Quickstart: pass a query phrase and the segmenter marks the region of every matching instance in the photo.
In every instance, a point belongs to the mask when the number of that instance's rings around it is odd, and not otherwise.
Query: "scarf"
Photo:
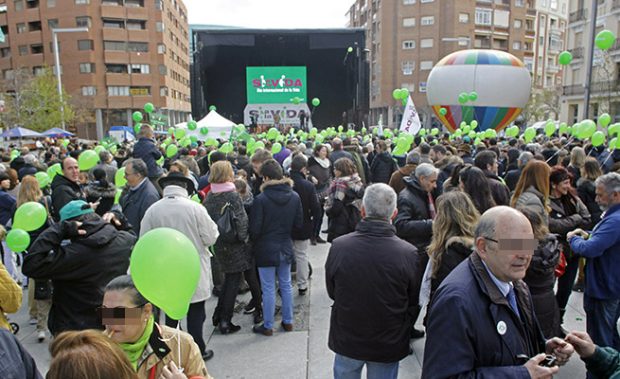
[[[154,317],[151,315],[147,322],[145,329],[142,335],[136,342],[132,343],[121,343],[119,344],[121,348],[126,354],[136,371],[138,366],[138,361],[140,358],[147,345],[153,330],[154,324]]]
[[[236,191],[236,188],[233,182],[226,182],[224,183],[211,183],[211,192],[216,193],[227,192],[231,192]]]
[[[317,163],[322,167],[325,168],[329,168],[331,164],[329,159],[327,158],[320,158],[315,156],[314,158]]]

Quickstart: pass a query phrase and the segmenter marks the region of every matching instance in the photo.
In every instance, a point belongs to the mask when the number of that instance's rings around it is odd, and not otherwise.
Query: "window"
[[[95,86],[82,86],[81,88],[82,92],[82,96],[95,96],[97,91]]]
[[[420,43],[420,47],[423,48],[432,48],[434,44],[432,38],[428,39],[421,39]]]
[[[162,0],[155,0],[155,3],[156,9],[160,11],[164,9],[163,8]]]
[[[5,69],[7,70],[3,70],[3,76],[5,80],[10,80],[14,79],[14,71],[11,69]]]
[[[78,50],[93,50],[93,40],[78,40]]]
[[[95,64],[93,63],[80,63],[79,67],[80,69],[80,73],[94,73],[95,71]]]
[[[402,42],[402,49],[415,49],[416,45],[416,41],[414,40],[406,40]]]
[[[125,6],[130,7],[144,7],[144,1],[142,0],[125,0]]]
[[[434,23],[434,16],[426,16],[421,18],[421,25],[424,26],[433,25]]]
[[[404,76],[405,75],[412,75],[414,70],[415,70],[415,61],[404,61],[402,62],[401,63],[401,68]]]
[[[158,22],[160,21],[156,22],[156,31],[159,32],[164,32],[164,26],[163,22]]]
[[[128,42],[127,45],[127,50],[130,52],[148,52],[148,42]]]
[[[435,0],[421,0],[421,3],[430,3],[434,1]]]
[[[32,44],[34,45],[30,45],[30,49],[32,54],[42,54],[43,52],[43,45],[41,44]]]
[[[158,44],[157,48],[158,52],[158,54],[165,54],[166,52],[166,46],[163,44]]]
[[[416,18],[414,17],[410,18],[403,18],[403,27],[415,27],[416,23]]]
[[[91,17],[86,16],[82,16],[80,17],[76,17],[76,26],[79,27],[91,27]]]
[[[102,19],[103,23],[103,27],[106,28],[123,29],[125,28],[125,24],[123,20],[107,19]]]
[[[522,20],[516,19],[515,19],[513,23],[514,28],[516,29],[520,29],[522,26]]]
[[[150,87],[144,86],[140,86],[142,87],[131,87],[129,90],[130,95],[133,96],[150,96]]]
[[[469,23],[469,14],[467,13],[460,13],[459,16],[459,22],[462,23]]]
[[[134,30],[145,30],[146,28],[146,21],[136,20],[127,20],[127,29]]]
[[[31,32],[36,31],[40,31],[42,30],[42,26],[40,21],[34,21],[28,23],[28,30]]]
[[[513,43],[512,49],[513,48],[515,50],[520,50],[521,48],[521,43],[520,41],[516,41],[514,42]]]
[[[168,88],[166,87],[160,87],[160,96],[168,96]]]
[[[124,64],[106,64],[106,72],[109,73],[128,73],[128,65]]]
[[[160,75],[167,75],[167,67],[165,65],[161,64],[159,66],[159,71]]]
[[[22,11],[24,7],[24,1],[22,0],[14,0],[14,5],[15,11]]]
[[[419,85],[419,92],[422,93],[426,93],[427,83],[428,82],[420,82]]]
[[[405,5],[409,5],[417,3],[416,2],[416,0],[403,0],[403,4]]]
[[[56,0],[47,0],[47,8],[54,8],[56,5]]]
[[[126,51],[126,42],[122,41],[104,41],[104,50],[113,51]]]
[[[121,6],[123,5],[122,0],[102,0],[102,5],[117,6]]]
[[[75,0],[75,4],[79,5],[84,4],[89,4],[90,2],[90,0]]]
[[[130,73],[137,74],[149,74],[150,72],[150,66],[147,64],[130,64],[129,67]]]
[[[515,6],[518,7],[524,7],[524,0],[515,0]]]
[[[45,72],[45,71],[44,67],[40,66],[34,66],[33,69],[33,75],[36,76],[40,76],[44,74]]]
[[[48,28],[51,30],[59,27],[59,24],[58,19],[48,19]]]
[[[11,56],[11,52],[10,47],[3,47],[5,48],[0,48],[0,57],[2,58],[6,58]]]
[[[111,96],[129,96],[129,87],[127,86],[108,86],[108,95]]]
[[[420,70],[431,70],[433,67],[433,61],[421,61],[420,64]]]
[[[20,34],[26,32],[26,24],[24,23],[19,23],[17,24],[16,25],[17,33]]]
[[[492,23],[491,19],[492,15],[492,11],[489,9],[480,8],[476,8],[475,19],[475,23],[478,25],[491,25]]]

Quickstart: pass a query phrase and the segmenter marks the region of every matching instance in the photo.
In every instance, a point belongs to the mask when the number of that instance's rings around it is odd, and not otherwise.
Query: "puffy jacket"
[[[394,221],[398,236],[406,240],[416,246],[419,252],[425,254],[432,237],[432,220],[430,214],[427,192],[421,188],[417,178],[413,177],[404,178],[406,187],[399,193],[397,203],[398,213]]]
[[[548,214],[546,208],[544,203],[543,205],[544,198],[543,194],[536,189],[532,186],[530,186],[517,198],[514,208],[527,208],[532,210],[539,214],[543,219],[548,226]]]
[[[124,191],[120,198],[119,203],[122,209],[122,212],[127,219],[136,235],[140,235],[140,230],[141,222],[145,214],[149,207],[160,199],[160,195],[154,185],[150,181],[149,179],[145,179],[136,189],[128,189]]]
[[[298,194],[301,201],[303,214],[303,226],[300,228],[293,228],[292,237],[295,240],[306,240],[311,238],[313,234],[315,220],[321,217],[321,210],[316,191],[314,185],[304,177],[303,173],[296,171],[291,171],[290,177],[293,181],[294,184],[293,189]]]
[[[75,233],[70,233],[72,222],[63,221],[50,227],[41,233],[25,256],[22,270],[24,275],[37,279],[52,279],[54,289],[48,321],[48,326],[53,335],[68,330],[101,329],[102,325],[96,313],[96,308],[101,306],[105,287],[113,278],[127,273],[131,251],[136,241],[136,236],[130,232],[117,230],[114,226],[103,221],[99,216],[92,214],[85,217],[81,229],[87,231],[85,235],[75,236]],[[72,239],[67,243],[68,238]]]
[[[492,196],[497,206],[498,205],[504,205],[508,206],[510,202],[510,192],[507,186],[501,180],[498,176],[488,170],[484,170],[485,176],[487,177],[491,191]]]
[[[250,254],[250,249],[247,248],[249,236],[248,231],[248,217],[245,211],[243,203],[239,194],[235,191],[215,193],[211,190],[205,198],[204,205],[212,219],[217,221],[220,217],[221,210],[226,203],[230,203],[235,217],[235,224],[238,240],[234,243],[223,242],[218,238],[214,244],[215,255],[223,273],[231,273],[242,272],[252,267],[252,257]]]
[[[0,329],[9,329],[9,324],[4,314],[5,313],[15,313],[19,311],[22,301],[22,289],[12,278],[2,263],[0,263]]]
[[[570,248],[566,240],[566,234],[571,231],[577,228],[589,229],[590,223],[590,215],[586,207],[579,198],[574,198],[571,196],[570,200],[576,208],[576,212],[573,214],[569,214],[564,208],[560,199],[556,199],[552,198],[549,204],[551,209],[549,215],[549,231],[558,235],[558,239],[562,244],[567,260],[571,257],[570,252]]]
[[[298,195],[292,189],[293,183],[289,178],[279,180],[269,180],[262,184],[261,189],[262,193],[255,197],[251,210],[249,228],[251,238],[254,243],[253,248],[257,267],[264,267],[280,266],[281,261],[291,263],[294,257],[291,233],[294,227],[299,228],[303,227],[303,216],[302,205]]]
[[[116,193],[116,188],[113,184],[108,182],[104,183],[98,181],[94,181],[89,184],[84,190],[86,197],[87,202],[91,202],[93,203],[99,201],[99,205],[95,211],[101,216],[110,211],[114,205],[114,201]]]
[[[53,217],[57,222],[60,218],[59,213],[63,206],[71,201],[76,200],[87,200],[79,184],[70,180],[61,174],[57,174],[54,178],[51,185],[52,193],[51,197],[52,201],[52,207],[51,211]]]
[[[374,157],[373,161],[370,167],[370,181],[374,183],[389,183],[392,173],[398,168],[395,162],[391,156],[388,152],[382,152]]]
[[[143,160],[147,166],[148,170],[148,178],[155,178],[160,177],[163,173],[163,169],[156,163],[162,156],[161,152],[158,149],[153,140],[148,138],[142,137],[138,141],[135,145],[133,151],[133,157],[138,158]]]

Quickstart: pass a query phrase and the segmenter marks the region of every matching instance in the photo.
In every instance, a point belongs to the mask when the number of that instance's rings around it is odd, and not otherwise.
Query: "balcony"
[[[587,10],[585,9],[580,9],[576,11],[569,14],[569,23],[573,23],[581,21],[585,21],[587,17]]]
[[[121,6],[117,6],[102,4],[101,7],[101,14],[102,18],[125,19],[126,15],[125,8]]]
[[[526,12],[526,16],[535,18],[537,13],[535,9],[529,8],[528,8]]]
[[[111,86],[129,86],[130,84],[130,78],[128,74],[118,73],[106,73],[105,75],[106,81],[106,85]]]
[[[591,83],[591,93],[599,93],[618,92],[620,89],[620,84],[616,81],[601,81]],[[581,83],[576,85],[564,86],[562,91],[564,96],[570,96],[583,95],[585,92],[585,88]]]
[[[576,48],[569,50],[571,53],[573,57],[573,59],[583,59],[584,55],[584,49],[583,47],[580,47]]]

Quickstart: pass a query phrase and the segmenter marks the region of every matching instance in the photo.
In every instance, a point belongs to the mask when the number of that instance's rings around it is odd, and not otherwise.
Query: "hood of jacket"
[[[450,247],[455,248],[460,248],[456,245],[460,245],[463,247],[462,248],[471,250],[474,246],[474,239],[470,237],[460,236],[455,236],[448,239],[445,244],[446,249]]]
[[[109,243],[111,240],[115,238],[118,232],[115,227],[98,217],[97,218],[84,221],[80,229],[86,230],[86,234],[73,239],[74,242],[78,242],[87,246],[95,248],[98,248]]]
[[[61,174],[57,174],[54,178],[52,182],[51,187],[52,191],[59,187],[64,186],[68,186],[75,190],[77,192],[81,191],[80,190],[80,185],[70,180],[63,175]]]
[[[288,178],[284,178],[279,180],[269,180],[263,183],[260,188],[262,193],[273,202],[279,205],[283,205],[287,204],[290,200],[293,192],[293,181]]]
[[[422,195],[427,196],[427,191],[424,190],[420,185],[418,180],[415,176],[411,175],[408,177],[403,178],[403,180],[407,188]]]
[[[97,181],[90,184],[87,188],[88,194],[94,197],[110,198],[114,198],[116,194],[116,189],[114,185],[110,183],[106,186],[102,186],[100,182]]]

